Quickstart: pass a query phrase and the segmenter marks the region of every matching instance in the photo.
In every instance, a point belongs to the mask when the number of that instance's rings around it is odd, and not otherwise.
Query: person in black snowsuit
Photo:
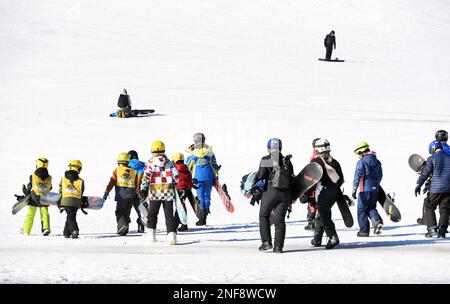
[[[333,30],[328,34],[327,34],[324,40],[324,45],[326,49],[326,54],[325,59],[327,60],[331,60],[332,50],[333,52],[333,46],[335,50],[336,48],[336,40],[335,33]]]
[[[129,95],[128,94],[126,89],[124,88],[118,99],[117,106],[118,108],[117,113],[117,117],[123,118],[130,117],[132,113],[131,110],[131,100]]]
[[[328,140],[321,138],[315,142],[315,148],[317,156],[310,161],[312,162],[316,162],[323,168],[323,176],[315,187],[318,210],[315,220],[314,231],[314,237],[311,242],[312,246],[320,247],[322,242],[323,233],[325,232],[329,239],[325,247],[327,249],[331,249],[339,244],[339,239],[336,232],[335,225],[331,217],[331,209],[334,204],[342,193],[339,187],[343,184],[344,178],[340,164],[330,154],[330,144]]]
[[[259,248],[260,251],[268,251],[272,249],[276,253],[282,253],[285,237],[286,229],[285,218],[292,199],[290,184],[294,175],[293,167],[290,161],[291,155],[283,156],[281,152],[282,145],[281,140],[277,138],[269,139],[267,146],[269,154],[265,156],[261,159],[259,168],[256,176],[255,183],[261,180],[267,180],[267,189],[262,193],[254,190],[253,194],[255,201],[261,200],[259,217],[260,233],[262,244]],[[270,216],[273,209],[275,214],[273,219],[275,227],[275,233],[274,246],[272,246],[272,239],[270,227]]]

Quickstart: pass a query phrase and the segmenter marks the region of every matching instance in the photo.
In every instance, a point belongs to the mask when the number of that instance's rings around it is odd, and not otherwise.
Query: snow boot
[[[128,232],[128,226],[120,226],[117,231],[117,234],[120,236],[125,236]]]
[[[338,245],[340,243],[337,235],[336,234],[332,236],[328,241],[325,247],[327,249],[332,249]]]
[[[183,224],[182,223],[178,229],[179,232],[187,231],[188,230],[188,226]]]
[[[364,232],[358,231],[357,236],[360,237],[369,237],[369,233],[367,232],[368,233]]]
[[[148,239],[149,241],[155,243],[153,242],[157,242],[156,235],[156,229],[153,229],[149,228],[147,233]]]
[[[425,237],[430,238],[437,238],[439,235],[438,230],[435,228],[431,228],[433,229],[429,229],[427,233],[426,232]]]
[[[276,253],[282,253],[283,251],[282,247],[277,245],[275,245],[274,249],[273,247],[273,252]]]
[[[205,212],[201,211],[201,215],[199,221],[196,222],[196,226],[205,226],[206,224],[206,222],[207,212]]]
[[[312,240],[311,241],[311,245],[316,247],[320,247],[322,243],[322,241],[324,230],[323,226],[320,224],[315,224],[314,232],[314,236]]]
[[[169,232],[168,235],[168,241],[169,245],[176,245],[177,243],[176,237],[176,233],[174,232]]]
[[[382,227],[383,229],[383,224],[379,222],[377,222],[374,228],[374,234],[376,235],[380,235],[381,233]]]
[[[138,233],[144,233],[145,231],[145,227],[142,223],[139,217],[137,220],[138,229],[137,230]]]
[[[51,232],[49,229],[45,229],[42,231],[42,235],[44,236],[48,236]]]
[[[446,227],[439,227],[438,234],[438,238],[445,238],[446,236],[446,231],[447,231]]]
[[[264,242],[264,240],[259,248],[259,251],[265,252],[273,249],[273,247],[271,243],[269,242]]]
[[[73,239],[77,239],[79,235],[79,231],[78,230],[74,230],[71,234],[70,237]]]
[[[311,231],[315,229],[314,219],[308,218],[308,223],[304,228],[305,230],[309,230]]]

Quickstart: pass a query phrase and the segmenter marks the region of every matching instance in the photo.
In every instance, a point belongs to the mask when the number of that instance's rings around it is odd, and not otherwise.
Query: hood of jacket
[[[79,176],[77,172],[73,170],[68,170],[67,172],[66,170],[64,176],[71,181],[75,181],[80,178],[79,177]]]

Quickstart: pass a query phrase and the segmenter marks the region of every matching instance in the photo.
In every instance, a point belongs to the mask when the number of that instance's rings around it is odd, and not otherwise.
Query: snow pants
[[[135,200],[136,199],[124,199],[122,200],[118,200],[116,205],[115,216],[116,214],[117,227],[118,229],[123,226],[124,226],[128,227],[130,222],[130,217],[131,209]]]
[[[76,219],[76,215],[79,208],[67,206],[64,208],[67,215],[65,224],[63,234],[66,237],[70,237],[73,232],[73,231],[77,230],[79,231],[78,225]]]
[[[377,204],[378,196],[378,190],[376,191],[371,191],[359,192],[358,197],[357,212],[358,222],[360,229],[359,231],[363,233],[369,233],[370,229],[370,225],[369,218],[374,222],[378,222],[382,223],[382,219],[378,212],[376,208]]]
[[[196,184],[200,187],[196,190],[199,201],[200,208],[204,213],[208,214],[210,209],[211,195],[212,189],[214,184],[214,180],[208,180],[204,181],[200,181]]]
[[[428,230],[433,229],[438,227],[436,217],[435,210],[439,205],[439,211],[440,215],[439,222],[439,228],[447,230],[449,224],[450,206],[450,193],[429,193],[429,199],[426,203],[426,210],[425,215],[426,219],[426,223]]]
[[[147,227],[151,229],[156,229],[159,211],[162,204],[164,210],[167,232],[176,232],[177,224],[174,215],[174,201],[166,201],[158,200],[156,201],[149,201],[149,209],[148,216]]]
[[[263,194],[260,206],[259,219],[261,241],[272,244],[272,239],[270,227],[270,216],[273,209],[275,213],[275,215],[273,219],[275,227],[275,236],[274,245],[283,249],[286,231],[285,219],[287,211],[291,203],[291,190],[286,190],[282,191],[269,186],[267,190]]]
[[[331,60],[332,50],[333,52],[333,46],[327,46],[326,49],[326,54],[325,59],[327,60]]]
[[[50,230],[50,217],[48,211],[48,207],[40,207],[29,205],[27,213],[25,217],[24,223],[22,229],[22,233],[26,235],[30,234],[33,226],[34,220],[35,215],[38,208],[39,208],[40,217],[41,221],[41,232],[43,232],[43,230]]]

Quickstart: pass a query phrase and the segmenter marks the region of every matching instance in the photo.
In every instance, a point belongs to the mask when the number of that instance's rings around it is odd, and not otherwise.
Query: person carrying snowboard
[[[339,162],[330,155],[331,150],[329,141],[327,139],[319,138],[314,144],[316,155],[311,161],[319,164],[323,170],[323,175],[316,185],[314,190],[318,208],[318,211],[314,221],[314,237],[311,241],[312,246],[320,247],[322,242],[323,233],[325,232],[329,239],[325,247],[327,249],[331,249],[335,247],[339,244],[339,239],[335,227],[335,225],[331,217],[331,208],[338,199],[341,194],[340,187],[344,181],[344,177]]]
[[[152,157],[147,162],[145,168],[140,190],[141,192],[142,201],[148,200],[149,208],[147,226],[149,229],[148,235],[151,242],[156,242],[156,234],[157,218],[161,205],[163,205],[168,236],[170,245],[177,245],[176,236],[177,224],[174,215],[175,185],[179,180],[179,174],[173,163],[169,160],[165,154],[165,144],[161,141],[157,140],[152,143],[151,148]]]
[[[436,237],[445,238],[449,222],[450,208],[450,155],[445,154],[443,150],[442,143],[439,141],[432,141],[429,146],[429,151],[431,155],[427,160],[426,165],[419,176],[415,190],[415,196],[420,195],[421,187],[431,175],[431,180],[429,192],[429,199],[426,205],[426,212],[425,212],[427,228],[428,232],[424,235],[430,238]],[[439,227],[437,224],[436,216],[434,211],[438,205],[440,214],[439,223]]]
[[[44,192],[49,192],[52,188],[52,178],[49,174],[48,169],[48,159],[44,157],[40,157],[35,161],[36,169],[29,179],[30,181],[25,189],[27,193],[24,193],[25,195],[30,194],[30,200],[28,209],[24,223],[21,229],[21,233],[25,235],[30,235],[33,225],[36,212],[39,207],[39,211],[41,220],[41,231],[42,235],[46,236],[50,234],[50,218],[48,210],[48,206],[42,206],[40,203],[40,195]]]
[[[324,45],[326,49],[326,54],[325,59],[327,60],[331,60],[331,56],[332,54],[333,48],[336,49],[336,39],[334,30],[333,30],[328,34],[327,34],[324,40]]]
[[[316,203],[315,196],[315,188],[317,187],[313,187],[308,191],[306,192],[304,196],[301,197],[300,201],[303,203],[307,203],[307,219],[308,223],[305,227],[304,229],[307,230],[314,230],[315,226],[314,222],[316,215],[318,207]],[[320,139],[321,138],[315,138],[312,142],[313,153],[311,159],[309,160],[313,160],[317,155],[317,152],[315,146],[316,141]]]
[[[137,171],[129,167],[130,155],[126,152],[122,152],[118,155],[117,162],[118,166],[114,170],[104,193],[103,199],[106,200],[112,188],[115,188],[115,200],[117,203],[115,212],[117,224],[117,235],[124,236],[129,232],[130,214],[133,203],[139,198],[139,186]]]
[[[131,100],[129,95],[128,94],[126,89],[124,88],[118,99],[117,105],[118,109],[116,112],[117,112],[117,117],[123,118],[127,118],[131,116],[132,116],[131,107]]]
[[[285,217],[292,200],[291,187],[291,183],[294,176],[294,172],[292,164],[290,160],[291,155],[283,156],[281,152],[282,150],[282,141],[277,138],[273,138],[268,141],[267,145],[268,155],[262,157],[255,179],[255,183],[262,180],[266,180],[267,189],[262,193],[259,216],[260,235],[262,244],[258,249],[263,252],[271,250],[276,253],[282,253],[284,245],[286,230]],[[272,244],[272,239],[270,227],[270,216],[273,209],[275,214],[273,219],[275,227],[274,247]]]
[[[135,170],[136,170],[137,174],[138,186],[139,184],[138,190],[140,186],[145,167],[145,163],[139,160],[138,153],[134,150],[130,150],[128,153],[129,157],[130,155],[130,160],[128,164],[129,167]],[[141,214],[139,208],[140,200],[138,196],[136,196],[136,198],[133,202],[133,206],[136,212],[138,217],[136,221],[138,226],[138,233],[144,233],[145,229],[143,222],[141,218]]]
[[[202,133],[196,133],[193,137],[194,144],[189,147],[188,151],[190,155],[186,158],[186,164],[192,175],[193,179],[193,183],[197,189],[196,191],[199,201],[201,211],[199,221],[195,223],[198,226],[205,226],[207,217],[210,212],[211,192],[215,182],[218,177],[218,172],[220,168],[217,164],[216,158],[211,147],[205,144],[205,135]]]
[[[195,213],[195,207],[196,201],[192,191],[193,186],[192,177],[191,173],[188,168],[184,163],[185,159],[184,155],[178,151],[172,156],[172,160],[179,174],[179,182],[175,185],[184,210],[187,214],[186,204],[185,203],[186,199],[188,199]],[[188,230],[188,226],[180,223],[177,212],[176,217],[177,221],[181,224],[177,231],[184,231]]]
[[[63,233],[64,237],[75,239],[79,237],[79,228],[76,220],[77,210],[84,206],[83,199],[83,195],[85,187],[84,182],[79,176],[82,169],[82,163],[78,160],[71,160],[68,166],[68,170],[64,174],[59,185],[59,192],[61,195],[60,206],[63,207],[67,215]]]
[[[357,208],[358,223],[360,228],[357,234],[358,237],[368,237],[370,228],[369,217],[374,224],[374,234],[380,234],[383,227],[383,221],[376,208],[380,184],[383,175],[381,162],[376,158],[376,152],[370,150],[367,142],[363,141],[359,142],[353,152],[358,155],[359,159],[356,166],[353,183],[352,195],[353,199],[358,199]],[[359,187],[359,193],[357,198],[357,191]]]

